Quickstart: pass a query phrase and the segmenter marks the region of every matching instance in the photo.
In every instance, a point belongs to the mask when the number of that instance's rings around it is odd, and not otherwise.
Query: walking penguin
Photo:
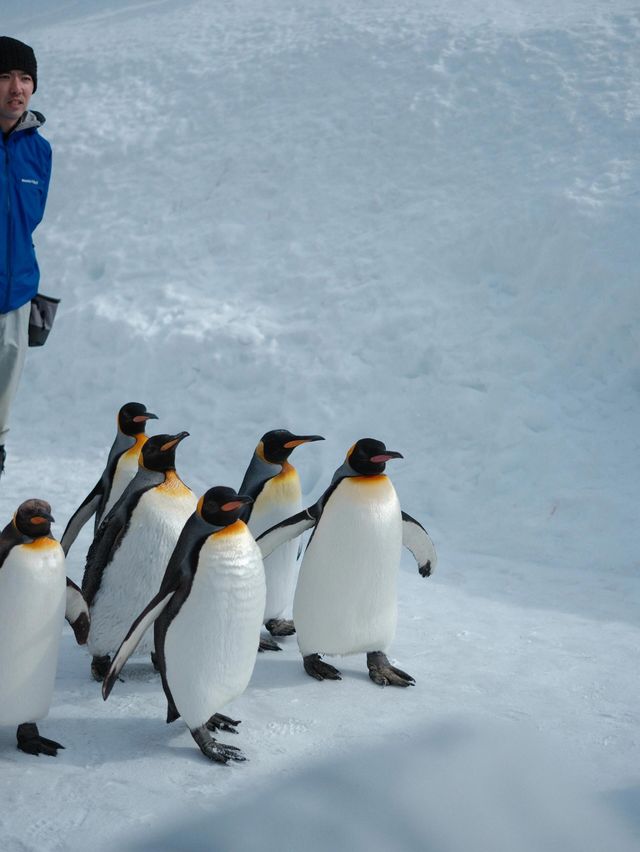
[[[88,553],[81,589],[90,608],[91,624],[88,639],[88,648],[93,657],[91,671],[96,680],[102,681],[110,665],[110,654],[117,649],[133,620],[160,584],[170,556],[185,523],[196,507],[196,496],[182,481],[175,470],[175,454],[177,446],[189,433],[183,432],[175,435],[154,435],[143,445],[136,475],[100,526]],[[152,643],[150,637],[142,641],[142,650],[151,651]]]
[[[145,632],[154,621],[155,652],[168,705],[167,722],[183,717],[194,739],[205,756],[216,762],[240,761],[246,759],[239,749],[218,742],[209,733],[219,728],[230,731],[239,723],[219,714],[218,710],[243,692],[252,674],[265,603],[265,579],[260,551],[240,515],[252,499],[225,486],[210,488],[200,499],[196,510],[184,527],[171,557],[159,591],[133,623],[115,657],[103,684],[103,696],[106,700],[122,668]]]
[[[302,509],[302,496],[299,475],[288,459],[295,448],[305,443],[324,440],[321,436],[315,435],[296,436],[286,429],[276,429],[265,433],[259,441],[240,487],[240,493],[253,497],[253,502],[246,507],[242,517],[255,537],[270,527]],[[293,620],[283,618],[291,607],[298,573],[298,545],[293,541],[284,545],[266,559],[264,563],[267,590],[264,619],[266,628],[272,636],[292,635],[295,631]],[[260,650],[280,650],[276,642],[265,638],[260,641]]]
[[[97,483],[71,517],[60,541],[66,555],[85,523],[94,515],[94,536],[97,531],[102,519],[110,510],[137,472],[140,451],[147,439],[145,428],[148,420],[158,418],[155,414],[148,412],[144,404],[131,401],[120,408],[117,419],[117,433],[109,453],[106,465]]]
[[[30,754],[55,756],[62,745],[40,735],[36,722],[48,715],[53,692],[63,617],[71,623],[79,645],[86,641],[89,613],[77,586],[65,577],[65,558],[61,547],[51,534],[51,506],[45,501],[31,498],[20,505],[11,521],[0,534],[0,686],[0,725],[17,725],[18,748]]]
[[[403,544],[413,553],[423,577],[429,576],[435,568],[436,554],[430,537],[421,525],[401,509],[395,489],[384,473],[386,462],[403,456],[398,452],[389,450],[377,439],[365,438],[357,441],[348,452],[344,463],[336,471],[328,488],[316,504],[274,526],[257,538],[264,559],[277,547],[315,526],[303,558],[293,604],[293,616],[305,671],[318,680],[341,679],[338,669],[322,661],[321,654],[342,655],[366,652],[369,675],[376,684],[406,686],[415,683],[411,676],[390,664],[385,652],[395,633],[397,610],[396,582]]]

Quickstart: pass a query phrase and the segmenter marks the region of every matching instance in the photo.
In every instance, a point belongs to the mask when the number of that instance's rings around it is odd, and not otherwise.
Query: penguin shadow
[[[55,759],[72,766],[83,768],[127,763],[151,756],[172,761],[178,755],[182,760],[182,749],[186,753],[189,747],[199,755],[190,738],[184,724],[179,729],[180,719],[170,727],[165,722],[166,706],[158,707],[157,715],[142,715],[133,709],[129,712],[121,708],[117,711],[119,715],[109,714],[96,718],[62,717],[43,721],[40,727],[43,734],[55,739],[65,747]],[[175,741],[178,734],[186,734],[184,742],[177,745]]]
[[[161,689],[161,680],[160,675],[153,665],[149,656],[129,659],[126,665],[120,673],[118,677],[118,685],[129,683],[151,683],[156,681]],[[102,684],[96,683],[98,689],[102,688]]]
[[[282,650],[277,652],[269,651],[258,653],[256,662],[249,686],[261,689],[277,690],[300,686],[304,681],[309,679],[304,671],[302,659],[298,652],[297,647],[286,647],[286,642],[280,639]]]

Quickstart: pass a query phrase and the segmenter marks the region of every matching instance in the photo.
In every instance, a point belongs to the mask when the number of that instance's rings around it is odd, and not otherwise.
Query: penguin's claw
[[[265,627],[272,636],[289,636],[296,633],[294,623],[291,619],[270,619],[265,623]]]
[[[377,684],[381,686],[393,685],[394,686],[406,687],[415,685],[414,678],[402,670],[391,665],[386,655],[379,652],[367,653],[367,664],[369,672],[369,677]]]
[[[26,723],[18,726],[17,733],[17,748],[22,751],[29,754],[36,755],[44,754],[48,756],[57,756],[57,750],[62,749],[64,750],[64,746],[57,742],[41,736],[39,733],[36,725],[32,723]]]
[[[235,747],[221,743],[214,739],[209,733],[205,725],[193,730],[192,728],[191,733],[195,741],[202,752],[208,759],[218,763],[225,764],[230,760],[241,762],[247,760],[241,750]]]
[[[323,680],[327,679],[334,680],[342,680],[341,675],[338,669],[322,661],[319,654],[313,654],[303,657],[303,663],[306,673],[318,680]]]
[[[259,652],[268,651],[281,651],[282,649],[274,640],[269,637],[263,636],[261,634],[260,638],[258,650]]]
[[[235,734],[240,733],[236,730],[236,726],[240,724],[242,720],[234,720],[229,717],[222,714],[216,713],[205,723],[205,727],[210,731],[214,731],[219,730]]]
[[[240,750],[230,746],[225,745],[213,739],[201,746],[201,750],[206,757],[215,762],[226,764],[230,760],[237,762],[244,762],[247,758]]]

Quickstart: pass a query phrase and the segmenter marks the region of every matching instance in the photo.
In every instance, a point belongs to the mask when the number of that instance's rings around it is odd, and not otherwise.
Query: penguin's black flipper
[[[138,473],[103,520],[98,529],[87,554],[85,569],[82,581],[82,592],[87,603],[91,607],[94,598],[101,585],[102,575],[128,527],[132,512],[145,492],[161,482],[164,476],[159,479],[150,472],[143,471]]]
[[[402,517],[403,545],[408,548],[415,558],[418,565],[420,575],[424,577],[430,576],[435,569],[437,562],[436,552],[431,538],[421,524],[402,510]]]
[[[79,587],[67,577],[66,580],[66,599],[65,618],[73,629],[77,643],[81,645],[86,643],[88,637],[90,622],[89,610],[86,602]]]
[[[103,682],[102,690],[103,700],[107,699],[120,672],[128,659],[135,650],[147,629],[163,611],[174,594],[173,589],[166,594],[160,593],[156,595],[134,622],[123,641],[114,658],[108,673]]]
[[[316,506],[314,505],[292,516],[273,526],[261,534],[256,540],[264,559],[272,553],[277,547],[298,536],[315,525],[317,521]]]
[[[31,539],[17,529],[13,520],[4,528],[0,534],[0,568],[1,568],[12,548],[20,544],[28,543]]]
[[[91,517],[95,514],[99,507],[104,501],[105,494],[104,489],[105,485],[103,479],[101,478],[71,517],[68,522],[60,542],[66,556],[70,548],[75,541],[81,529]]]

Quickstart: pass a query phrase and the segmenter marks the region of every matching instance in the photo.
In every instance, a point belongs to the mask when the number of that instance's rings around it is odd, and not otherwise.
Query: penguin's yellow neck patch
[[[58,541],[47,536],[42,536],[30,542],[23,545],[23,546],[32,550],[45,550],[54,548],[59,546]]]
[[[170,492],[171,496],[184,496],[191,494],[190,490],[182,481],[175,471],[173,470],[165,473],[165,481],[158,488],[163,491]]]
[[[276,475],[273,479],[282,480],[293,477],[297,476],[297,473],[295,469],[286,459],[282,465],[282,469],[280,473]]]
[[[348,479],[359,485],[372,486],[380,486],[384,481],[388,481],[388,477],[384,474],[376,474],[378,475],[360,476],[349,477]]]
[[[135,457],[137,458],[140,454],[142,448],[148,439],[148,435],[142,433],[135,436],[135,441],[133,445],[124,453],[125,456],[130,457]]]
[[[241,534],[245,532],[247,528],[244,522],[238,519],[236,522],[215,532],[213,535],[217,537],[229,536],[233,536]]]

